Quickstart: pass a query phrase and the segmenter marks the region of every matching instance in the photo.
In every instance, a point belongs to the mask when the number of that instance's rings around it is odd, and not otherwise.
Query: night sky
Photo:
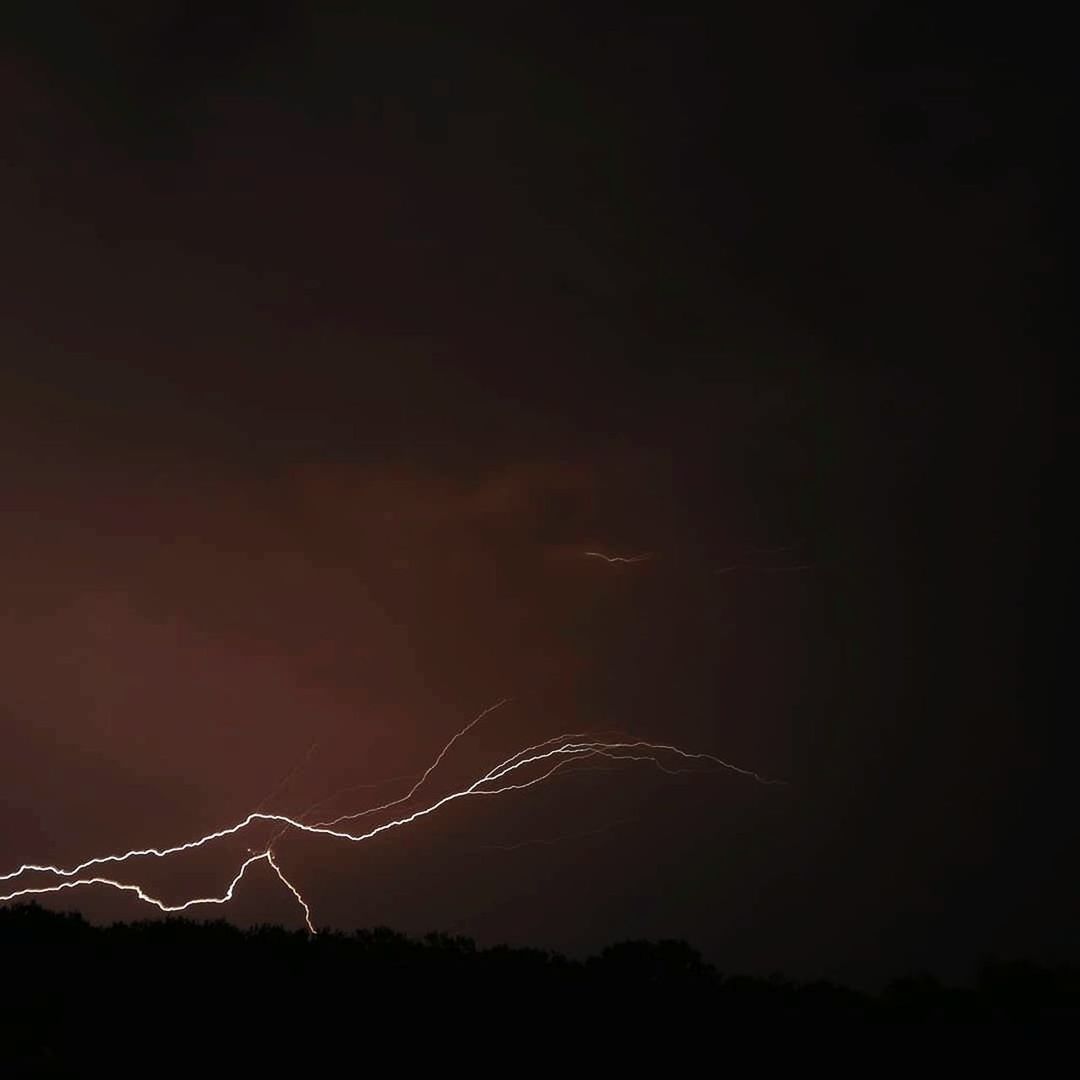
[[[189,839],[237,820],[258,804],[295,812],[344,788],[422,771],[455,730],[499,697],[514,698],[455,747],[441,784],[460,783],[522,745],[560,732],[613,728],[711,753],[789,784],[766,787],[738,775],[669,776],[645,767],[567,777],[499,801],[471,800],[359,847],[288,835],[275,850],[324,925],[433,929],[584,953],[623,937],[685,937],[723,969],[872,981],[914,967],[962,975],[984,954],[1078,958],[1074,711],[1061,669],[1071,566],[1053,328],[1059,248],[1049,209],[1062,123],[1045,29],[922,15],[920,6],[739,5],[732,15],[658,17],[621,5],[502,5],[482,17],[453,10],[272,2],[224,17],[210,4],[14,4],[0,44],[0,657],[0,870]],[[137,872],[172,898],[222,886],[251,837]],[[259,870],[225,911],[235,920],[299,922],[291,897]],[[104,920],[148,915],[133,899],[85,888],[52,903]],[[338,798],[340,811],[400,792],[400,784]],[[651,558],[608,565],[588,550]]]

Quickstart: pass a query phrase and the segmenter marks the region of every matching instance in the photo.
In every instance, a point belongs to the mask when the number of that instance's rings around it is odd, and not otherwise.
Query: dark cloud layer
[[[1036,79],[1007,94],[1005,74],[1027,72],[1024,51],[885,16],[752,15],[662,19],[621,10],[503,15],[467,27],[419,13],[347,18],[326,6],[279,3],[255,19],[222,18],[195,5],[69,5],[48,21],[26,5],[0,50],[0,97],[8,142],[0,177],[2,363],[0,367],[0,650],[7,659],[0,713],[3,865],[187,837],[247,812],[315,745],[279,804],[300,807],[339,788],[417,771],[466,718],[502,695],[515,696],[447,766],[457,778],[535,735],[609,725],[702,748],[794,783],[766,790],[736,778],[581,777],[499,808],[466,807],[360,850],[288,840],[282,850],[324,919],[347,925],[374,921],[585,948],[625,934],[689,936],[724,965],[865,977],[908,965],[965,965],[986,949],[1052,952],[1071,945],[1061,775],[1066,739],[1056,708],[1058,419],[1048,313],[1056,251],[1044,211],[1053,165],[1042,136],[1056,121]],[[221,878],[232,851],[161,876],[162,889]],[[236,917],[293,917],[273,888],[251,885]],[[84,893],[70,901],[103,918],[139,914],[125,903]],[[584,551],[652,552],[641,564],[607,566]],[[579,839],[503,852],[517,841],[579,834]]]

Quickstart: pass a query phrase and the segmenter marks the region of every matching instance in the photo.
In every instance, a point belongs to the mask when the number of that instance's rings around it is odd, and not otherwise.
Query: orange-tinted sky
[[[988,949],[1046,952],[1068,945],[1069,882],[1062,877],[1053,792],[1061,738],[1045,676],[1053,667],[1047,502],[1056,424],[1039,295],[1052,260],[1041,231],[1039,113],[1003,94],[977,44],[917,25],[785,17],[692,20],[552,13],[461,28],[428,17],[343,19],[316,5],[281,3],[263,21],[217,20],[179,3],[152,18],[122,3],[106,18],[72,5],[47,25],[29,10],[0,53],[0,97],[9,137],[0,183],[3,344],[0,371],[0,656],[0,863],[75,861],[105,850],[188,839],[244,815],[302,763],[273,806],[296,810],[339,789],[421,770],[451,734],[488,703],[513,696],[448,759],[446,784],[534,739],[563,731],[613,727],[703,750],[792,783],[776,790],[729,776],[680,778],[639,771],[568,778],[500,805],[466,806],[358,849],[286,838],[280,856],[326,923],[447,930],[578,950],[629,935],[689,937],[723,966],[861,978],[912,965],[964,965]],[[220,882],[242,844],[147,874],[165,892]],[[297,919],[278,885],[253,878],[230,911],[237,919]],[[98,918],[141,917],[133,903],[86,891],[64,901]],[[641,564],[606,565],[585,551],[652,552]]]

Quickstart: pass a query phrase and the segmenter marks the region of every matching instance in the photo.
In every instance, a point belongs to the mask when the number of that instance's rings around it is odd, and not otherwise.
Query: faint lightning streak
[[[398,782],[416,780],[422,774],[412,773],[378,781],[358,784],[341,789],[312,805],[300,815],[301,819],[310,817],[314,812],[330,802],[354,791],[374,789]],[[353,815],[345,815],[329,822],[319,822],[316,824],[334,824],[339,823],[349,817],[360,817],[395,804],[391,803],[359,812]],[[539,745],[547,745],[568,738],[584,738],[591,733],[584,732],[573,735],[556,736]],[[502,704],[510,703],[514,699],[508,698],[491,706],[471,722],[470,727]],[[592,734],[625,736],[626,733],[618,729],[607,729]],[[460,731],[451,743],[466,732]],[[288,829],[287,825],[278,836],[282,835]],[[518,756],[528,751],[518,751]],[[414,795],[418,785],[412,790]]]
[[[359,783],[339,790],[313,804],[300,816],[304,818],[310,817],[315,811],[335,800],[353,792],[363,790],[372,790],[397,783],[415,780],[421,774],[415,773],[386,778],[378,781]]]
[[[318,745],[317,740],[312,740],[304,754],[289,770],[273,790],[257,804],[256,809],[261,809],[273,800],[281,791],[285,789],[293,778],[310,760]]]
[[[503,698],[486,708],[464,727],[457,732],[444,746],[437,756],[407,793],[399,798],[381,805],[350,814],[341,815],[331,820],[317,823],[321,826],[332,826],[348,820],[353,820],[394,807],[408,801],[419,789],[442,761],[453,745],[483,719],[513,699]]]
[[[546,757],[551,753],[563,753],[582,748],[593,748],[597,752],[625,749],[647,749],[667,751],[687,760],[707,760],[728,770],[750,777],[763,784],[784,784],[784,781],[766,778],[755,772],[734,765],[716,756],[704,753],[692,753],[669,744],[654,743],[644,740],[635,740],[630,742],[614,743],[593,742],[585,743],[566,743],[542,756]],[[505,765],[495,767],[488,779],[497,779],[506,772]],[[534,751],[547,744],[543,743],[529,748],[527,752]],[[567,736],[572,739],[577,736]],[[538,757],[530,760],[542,759]]]
[[[642,562],[652,558],[652,553],[648,552],[627,556],[610,555],[602,552],[590,551],[583,553],[588,557],[598,558],[610,564],[629,564]]]
[[[370,790],[405,781],[415,780],[419,774],[414,773],[389,778],[379,781],[355,784],[339,790],[310,806],[300,816],[301,821],[309,818],[317,810],[346,794],[361,790]],[[272,850],[274,846],[288,830],[290,826],[283,826],[267,844],[267,850]],[[261,809],[261,805],[255,808]]]
[[[593,755],[607,758],[613,761],[628,761],[638,763],[651,763],[662,773],[672,776],[689,775],[703,771],[688,768],[674,769],[666,767],[660,759],[652,755],[617,754],[602,750],[596,750]],[[571,771],[596,771],[603,767],[589,767],[588,769],[576,770]],[[609,771],[619,771],[617,770],[605,770]]]
[[[331,826],[347,820],[354,820],[387,809],[405,802],[415,794],[438,765],[454,743],[485,717],[513,699],[503,698],[486,708],[449,740],[435,760],[417,779],[417,774],[398,777],[375,783],[354,785],[339,791],[315,803],[299,816],[301,820],[309,818],[316,810],[346,793],[365,788],[374,788],[402,780],[418,780],[407,794],[395,800],[354,813],[341,815],[328,821],[317,822],[316,824]],[[286,825],[273,836],[266,848],[270,851],[288,830],[290,826]]]
[[[504,769],[523,757],[536,752],[546,747],[562,743],[567,743],[571,740],[588,739],[591,733],[587,732],[565,733],[547,739],[518,751],[503,761],[495,769]],[[608,734],[622,735],[622,732],[612,729]],[[599,741],[594,738],[593,742]]]

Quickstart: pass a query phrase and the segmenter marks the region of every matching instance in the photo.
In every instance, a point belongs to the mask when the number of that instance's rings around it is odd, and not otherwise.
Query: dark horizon
[[[183,969],[177,947],[204,949],[201,959],[218,952],[223,963],[228,949],[260,950],[300,956],[305,945],[316,955],[352,953],[358,977],[367,963],[386,967],[381,977],[414,981],[418,966],[429,965],[435,979],[446,973],[439,970],[444,959],[476,967],[473,976],[503,994],[508,989],[506,977],[517,966],[522,989],[541,972],[579,980],[600,974],[606,990],[624,995],[663,992],[663,987],[726,989],[736,995],[820,998],[819,1005],[893,1010],[912,1019],[948,1020],[952,1009],[969,1019],[987,1019],[1000,1009],[1001,1018],[1026,1019],[1067,1016],[1080,1008],[1080,968],[1066,964],[1040,964],[1023,957],[986,955],[959,980],[942,980],[929,971],[914,969],[895,972],[876,987],[857,987],[818,977],[795,979],[780,970],[753,974],[721,967],[707,959],[692,943],[678,939],[629,939],[604,942],[588,955],[575,957],[531,945],[479,944],[469,937],[435,930],[410,935],[384,924],[347,931],[323,926],[313,933],[268,922],[244,926],[222,917],[195,918],[174,915],[96,925],[76,911],[57,912],[31,901],[0,908],[0,942],[31,978],[45,952],[96,948],[98,964],[110,953],[144,963],[167,960],[156,976],[162,989],[175,988],[174,976]],[[481,969],[483,961],[493,962],[490,974]],[[538,985],[533,992],[549,992],[551,988]]]
[[[16,5],[0,42],[3,359],[0,363],[0,651],[0,876],[28,862],[70,867],[98,854],[182,843],[238,821],[258,806],[295,814],[345,788],[335,814],[400,795],[454,733],[493,702],[513,698],[458,742],[431,780],[437,797],[527,745],[564,732],[621,730],[788,782],[768,787],[739,772],[670,776],[647,764],[567,776],[505,798],[468,800],[354,849],[292,831],[273,848],[322,925],[442,931],[585,956],[613,939],[687,940],[721,968],[869,986],[909,969],[956,979],[988,954],[1078,964],[1075,749],[1063,643],[1072,560],[1060,353],[1061,246],[1052,202],[1061,189],[1064,98],[1052,30],[1020,19],[868,4],[656,17],[623,5],[549,5],[466,20],[412,5],[364,8],[283,0],[224,17],[199,3],[99,4]],[[264,829],[164,864],[130,863],[122,871],[173,902],[221,891]],[[261,865],[221,913],[241,923],[300,922],[290,893]],[[105,889],[79,888],[48,902],[102,923],[154,910]]]
[[[821,1048],[835,1061],[838,1039],[848,1055],[905,1052],[941,1054],[955,1034],[967,1064],[991,1055],[1000,1063],[1002,1045],[1018,1034],[1071,1035],[1080,1004],[1080,968],[1004,961],[986,962],[966,985],[950,985],[922,972],[895,978],[878,993],[860,992],[834,982],[793,980],[778,972],[757,976],[717,969],[683,940],[625,941],[609,944],[581,962],[536,948],[478,947],[470,938],[434,933],[412,938],[384,927],[314,936],[266,924],[244,931],[223,919],[198,923],[174,917],[93,928],[78,916],[24,906],[0,911],[0,941],[7,977],[0,988],[0,1034],[11,1066],[73,1071],[86,1066],[88,1050],[111,1034],[116,1057],[151,1059],[167,1045],[172,1065],[191,1059],[201,1071],[238,1056],[249,1069],[266,1064],[276,1073],[347,1061],[361,1040],[364,1053],[407,1051],[410,1063],[430,1058],[480,1067],[527,1046],[530,1060],[571,1051],[578,1065],[599,1052],[606,1066],[693,1068],[721,1041],[727,1062],[738,1056],[805,1063]],[[93,972],[93,993],[81,979],[56,978],[57,971]]]

